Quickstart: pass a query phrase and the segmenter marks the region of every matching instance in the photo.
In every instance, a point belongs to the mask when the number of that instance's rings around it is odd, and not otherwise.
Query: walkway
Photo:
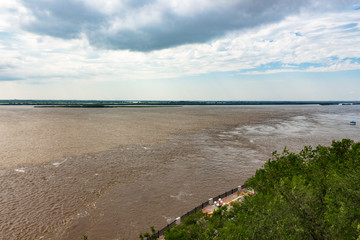
[[[246,196],[253,195],[254,193],[255,192],[251,189],[243,189],[241,190],[236,192],[222,199],[221,198],[223,206],[224,204],[228,205],[228,209],[231,209],[232,207],[230,204],[231,202],[240,201],[242,200],[239,200]],[[202,211],[204,213],[212,214],[215,210],[219,208],[220,207],[216,206],[217,201],[213,201],[215,202],[203,208]],[[162,235],[157,239],[161,240],[165,240],[164,235]]]
[[[245,196],[249,195],[251,193],[244,190],[241,190],[241,191],[234,193],[222,199],[223,204],[229,205],[229,203],[236,201],[237,201]],[[202,210],[203,214],[204,213],[212,214],[212,212],[219,208],[217,207],[215,201],[213,204],[209,205]]]

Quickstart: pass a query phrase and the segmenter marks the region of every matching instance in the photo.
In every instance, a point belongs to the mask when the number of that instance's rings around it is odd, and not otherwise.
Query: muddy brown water
[[[350,138],[359,142],[359,127],[347,124],[352,120],[359,122],[360,106],[190,106],[171,108],[62,109],[42,109],[29,106],[0,106],[0,239],[81,239],[86,234],[91,239],[137,239],[140,232],[148,231],[151,225],[159,229],[206,200],[244,183],[271,155],[274,150],[281,151],[286,145],[290,150],[298,151],[305,145],[330,144],[333,139]]]

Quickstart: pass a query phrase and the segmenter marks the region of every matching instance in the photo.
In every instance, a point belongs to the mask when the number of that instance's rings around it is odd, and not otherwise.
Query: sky
[[[0,99],[127,100],[242,100],[265,101],[360,100],[360,0],[176,0],[13,0],[0,2]]]

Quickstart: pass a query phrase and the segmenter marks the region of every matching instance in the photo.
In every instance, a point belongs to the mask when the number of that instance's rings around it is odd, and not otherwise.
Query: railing
[[[157,232],[157,237],[159,237],[167,230],[177,225],[176,222],[176,220],[175,220],[169,224],[162,229]]]
[[[193,214],[199,210],[203,209],[204,208],[209,205],[211,201],[217,201],[221,198],[224,198],[234,193],[243,189],[243,185],[236,188],[230,190],[224,193],[212,198],[209,200],[205,202],[204,202],[190,211],[183,215],[184,216],[179,217],[175,220],[160,230],[156,232],[156,234],[158,238],[167,230],[179,224],[180,224],[181,219],[185,217]]]
[[[219,198],[223,198],[228,196],[242,189],[243,189],[243,185],[242,187],[241,185],[239,190],[239,186],[238,188],[231,189],[231,190],[220,195],[217,195],[219,196],[213,198],[214,201],[218,201]]]

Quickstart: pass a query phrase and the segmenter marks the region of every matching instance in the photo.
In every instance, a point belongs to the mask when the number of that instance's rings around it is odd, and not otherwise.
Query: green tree
[[[229,212],[224,207],[210,215],[199,212],[182,220],[182,224],[165,232],[166,240],[177,239],[355,239],[360,240],[360,144],[346,138],[341,141],[334,141],[330,147],[318,146],[314,149],[308,145],[299,154],[291,153],[285,148],[281,154],[274,152],[271,158],[265,163],[263,168],[256,171],[255,175],[246,181],[245,187],[253,188],[256,193],[254,197],[246,197],[242,203],[235,203]]]

